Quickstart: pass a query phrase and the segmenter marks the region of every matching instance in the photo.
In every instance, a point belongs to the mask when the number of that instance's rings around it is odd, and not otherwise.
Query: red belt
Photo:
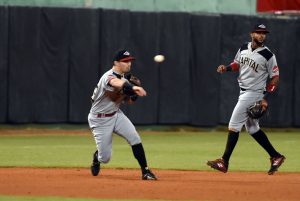
[[[110,117],[114,115],[115,113],[116,115],[116,111],[114,112],[109,114],[99,113],[97,115],[98,118]]]

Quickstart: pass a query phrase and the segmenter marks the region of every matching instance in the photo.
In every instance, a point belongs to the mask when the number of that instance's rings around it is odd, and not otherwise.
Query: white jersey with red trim
[[[254,50],[252,50],[251,46],[251,42],[250,42],[243,45],[238,51],[235,57],[234,62],[239,64],[239,74],[238,81],[240,88],[251,91],[266,91],[266,83],[267,79],[272,77],[279,76],[279,69],[277,65],[276,57],[266,46],[260,47]]]
[[[110,70],[103,74],[94,90],[92,97],[91,95],[92,103],[90,113],[95,114],[97,114],[102,113],[107,114],[115,112],[119,109],[121,102],[122,101],[114,101],[105,93],[110,92],[114,92],[115,88],[109,85],[109,81],[113,78],[119,77],[118,78],[126,80],[125,78],[113,72],[113,69],[110,69]]]

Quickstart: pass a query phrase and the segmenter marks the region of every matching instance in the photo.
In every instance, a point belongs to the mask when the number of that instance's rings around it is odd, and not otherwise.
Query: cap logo
[[[131,54],[127,51],[126,51],[122,54],[128,56]]]
[[[259,28],[266,29],[266,26],[263,24],[262,24],[258,26]]]

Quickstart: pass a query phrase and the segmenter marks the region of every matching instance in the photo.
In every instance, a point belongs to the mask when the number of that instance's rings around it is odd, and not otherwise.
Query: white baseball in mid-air
[[[159,63],[164,61],[165,59],[164,55],[157,55],[154,57],[154,61]]]

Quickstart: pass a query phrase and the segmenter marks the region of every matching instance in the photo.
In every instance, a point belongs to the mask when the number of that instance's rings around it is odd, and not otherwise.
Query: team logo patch
[[[261,24],[257,27],[264,29],[266,29],[266,26],[263,24]]]
[[[122,54],[128,56],[131,54],[127,51]]]
[[[279,71],[279,67],[278,66],[274,66],[272,70],[274,72],[272,73],[277,73]]]

